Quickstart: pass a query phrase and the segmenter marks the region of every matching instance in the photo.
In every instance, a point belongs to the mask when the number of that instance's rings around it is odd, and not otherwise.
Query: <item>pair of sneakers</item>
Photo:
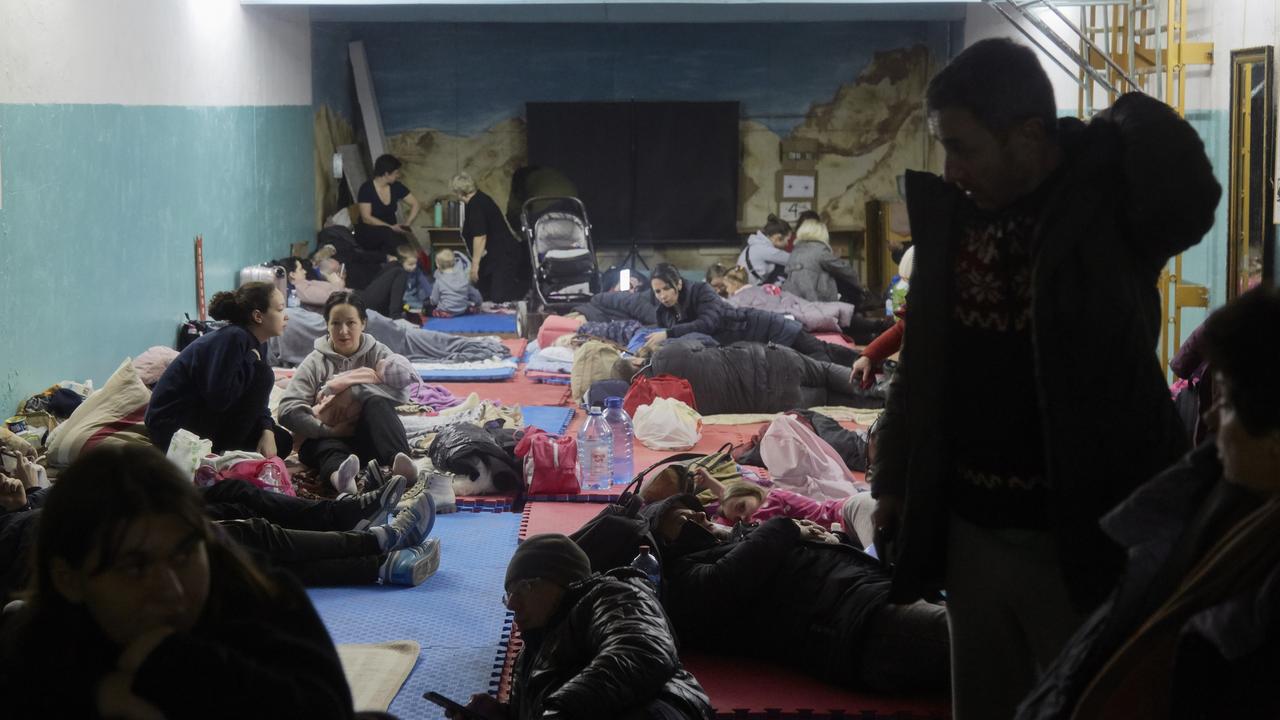
[[[440,561],[440,539],[428,537],[434,525],[436,511],[433,497],[429,492],[423,492],[409,504],[397,510],[391,521],[377,530],[383,548],[388,554],[379,570],[379,578],[385,584],[417,586],[438,569]]]

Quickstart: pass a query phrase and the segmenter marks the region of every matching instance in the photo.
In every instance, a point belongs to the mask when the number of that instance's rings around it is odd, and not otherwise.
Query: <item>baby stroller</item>
[[[533,279],[533,293],[537,306],[558,311],[586,301],[600,289],[600,276],[591,239],[590,224],[584,207],[579,199],[571,197],[533,197],[523,204],[520,216],[522,230],[530,250]]]

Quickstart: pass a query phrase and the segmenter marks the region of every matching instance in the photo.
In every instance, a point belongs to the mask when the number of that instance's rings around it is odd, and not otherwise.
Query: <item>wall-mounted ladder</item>
[[[1187,0],[984,0],[1078,84],[1077,112],[1083,120],[1111,104],[1124,92],[1139,91],[1160,99],[1185,117],[1186,67],[1213,64],[1213,43],[1187,42]],[[1159,282],[1164,323],[1160,343],[1160,361],[1165,370],[1181,336],[1181,311],[1190,307],[1209,307],[1209,290],[1201,285],[1183,282],[1181,254],[1163,270]],[[1105,105],[1098,106],[1105,95]]]

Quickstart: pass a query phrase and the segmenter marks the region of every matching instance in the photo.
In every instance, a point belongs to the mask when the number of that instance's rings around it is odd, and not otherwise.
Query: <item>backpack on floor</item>
[[[674,462],[696,459],[702,455],[694,453],[682,453],[665,458],[636,474],[617,500],[607,505],[594,517],[569,536],[587,554],[593,572],[606,572],[614,568],[628,566],[638,553],[640,545],[647,545],[660,562],[659,547],[650,528],[648,520],[640,515],[640,510],[645,504],[638,493],[639,487],[646,476],[657,467]]]
[[[523,459],[525,476],[531,495],[577,495],[580,490],[577,474],[577,443],[572,435],[552,435],[538,428],[531,428],[525,432],[515,449],[516,456]]]
[[[222,327],[225,323],[217,321],[192,320],[189,315],[184,314],[185,320],[179,327],[175,347],[179,352],[200,337]]]

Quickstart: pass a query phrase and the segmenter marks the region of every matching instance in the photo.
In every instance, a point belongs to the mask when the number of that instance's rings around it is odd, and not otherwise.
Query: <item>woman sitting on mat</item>
[[[361,462],[374,460],[383,465],[391,465],[394,474],[416,480],[417,471],[408,455],[410,451],[404,427],[394,408],[409,401],[407,389],[417,377],[410,362],[364,332],[367,322],[367,309],[357,293],[344,290],[331,295],[323,310],[328,333],[314,341],[314,351],[299,365],[279,405],[280,421],[304,440],[299,450],[300,461],[317,470],[340,492],[355,493],[355,477]]]
[[[367,181],[358,189],[357,200],[360,210],[360,220],[355,229],[355,241],[366,250],[385,253],[389,260],[394,260],[397,247],[410,241],[411,235],[410,225],[420,210],[420,203],[400,180],[402,174],[400,160],[388,153],[377,158],[374,164],[373,179]],[[397,217],[398,204],[403,201],[409,205],[410,211],[403,224],[398,222]]]
[[[847,347],[822,342],[803,329],[800,323],[781,315],[751,308],[737,308],[727,303],[705,282],[685,283],[678,270],[668,263],[662,263],[652,271],[651,286],[658,303],[656,314],[657,325],[665,329],[649,336],[644,349],[649,354],[669,337],[678,338],[693,332],[710,336],[723,346],[740,341],[771,343],[791,348],[815,359],[850,367],[858,356],[857,351]]]
[[[168,365],[153,391],[144,420],[153,444],[166,451],[173,435],[181,428],[212,442],[215,453],[236,450],[255,451],[268,458],[291,452],[293,437],[274,422],[267,406],[275,375],[266,360],[265,342],[284,333],[287,322],[284,298],[272,283],[252,282],[233,292],[217,292],[210,303],[210,317],[231,323],[192,342]]]
[[[0,685],[7,718],[86,718],[271,717],[350,718],[354,716],[352,696],[332,640],[304,591],[290,575],[261,569],[211,527],[198,492],[173,464],[153,449],[135,446],[100,446],[83,454],[47,493],[36,532],[32,586],[25,606],[5,619],[0,644]]]

